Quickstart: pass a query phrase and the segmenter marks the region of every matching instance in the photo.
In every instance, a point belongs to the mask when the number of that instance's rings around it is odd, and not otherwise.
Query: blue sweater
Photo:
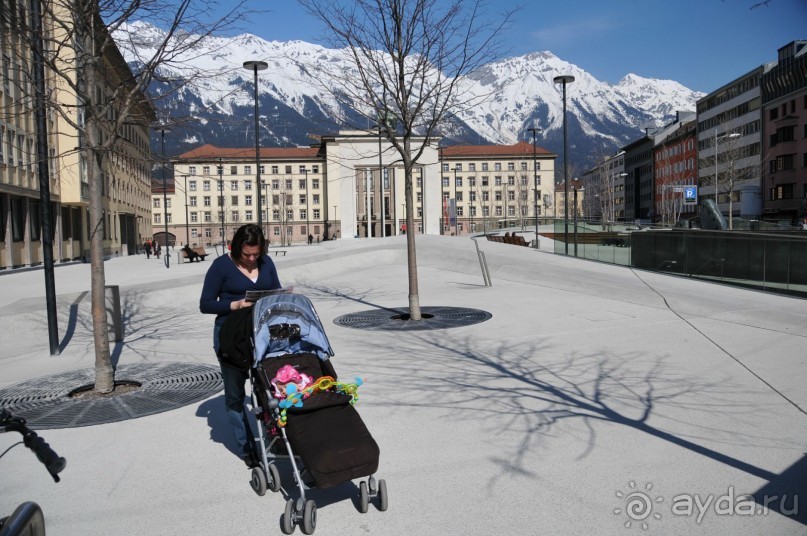
[[[272,290],[281,288],[276,268],[271,259],[265,255],[258,262],[259,275],[257,281],[254,283],[238,269],[236,265],[228,254],[215,259],[206,274],[200,300],[200,312],[210,314],[216,314],[215,324],[220,326],[231,311],[230,304],[244,298],[247,290]]]

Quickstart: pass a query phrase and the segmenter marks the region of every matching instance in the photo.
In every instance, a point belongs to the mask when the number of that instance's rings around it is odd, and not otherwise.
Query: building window
[[[206,212],[204,212],[204,222],[209,223],[212,221],[212,213],[208,211]]]
[[[312,165],[312,173],[319,173],[319,166],[317,165]]]
[[[318,194],[313,194],[312,197],[312,203],[316,205],[320,203],[320,195]]]
[[[190,201],[189,205],[194,207],[197,206],[197,198],[196,196],[192,196],[191,198],[190,196]]]
[[[238,181],[232,180],[234,181],[230,181],[230,185],[231,191],[238,191]]]
[[[211,206],[211,196],[204,196],[203,199],[203,205],[208,207]]]
[[[251,195],[246,195],[245,198],[245,205],[248,206],[252,206],[253,201],[252,201],[253,199]]]
[[[198,213],[194,211],[190,213],[190,222],[192,223],[196,223],[198,220]]]
[[[245,221],[253,221],[253,213],[251,210],[247,210],[246,212],[245,210]]]
[[[312,189],[319,189],[320,185],[320,183],[319,179],[312,179]]]
[[[290,165],[286,165],[285,168],[285,173],[287,174],[291,174],[292,172],[292,166]]]
[[[252,188],[253,182],[250,180],[246,180],[248,181],[244,181],[244,190],[252,190]]]
[[[161,203],[159,198],[154,198],[153,201],[153,208],[160,208],[161,204]]]
[[[462,187],[462,183],[463,179],[462,177],[456,177],[455,180],[455,187]]]
[[[237,173],[237,166],[233,165],[230,169],[230,174],[232,175],[236,175]]]
[[[476,171],[476,164],[474,163],[469,163],[468,168],[469,171]]]
[[[205,180],[204,182],[203,180],[203,191],[210,191],[211,189],[211,183],[209,180]]]
[[[239,198],[237,195],[233,195],[232,197],[231,195],[231,205],[233,206],[237,206],[239,203]]]
[[[189,182],[189,191],[196,191],[197,189],[197,182],[196,180],[192,180],[190,181]]]
[[[307,184],[305,179],[300,179],[298,182],[298,189],[302,189],[303,190],[307,189]]]
[[[209,175],[210,173],[210,167],[209,165],[205,165],[202,167],[202,171],[203,175]]]
[[[292,190],[293,186],[293,182],[291,179],[287,179],[285,182],[285,186],[286,190]]]
[[[318,209],[313,209],[313,218],[316,219],[320,219],[320,210]],[[319,232],[317,231],[316,230],[316,226],[315,228],[315,232]]]
[[[244,168],[244,173],[245,175],[249,175],[252,173],[251,166],[252,165],[245,165]]]
[[[279,169],[277,165],[272,165],[271,168],[271,173],[273,174],[277,174],[279,171]]]
[[[449,164],[447,163],[443,163],[442,166],[442,171],[449,171]]]
[[[189,174],[192,175],[196,175],[196,166],[189,166]]]
[[[494,164],[494,170],[497,171],[501,171],[501,163],[498,162]]]

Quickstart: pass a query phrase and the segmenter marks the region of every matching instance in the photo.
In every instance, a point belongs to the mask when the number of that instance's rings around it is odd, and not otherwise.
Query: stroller
[[[301,294],[281,293],[260,298],[252,308],[254,364],[250,370],[252,409],[258,424],[258,435],[255,439],[260,465],[252,469],[251,486],[260,497],[268,490],[280,491],[280,480],[276,460],[288,459],[300,496],[296,500],[288,498],[282,522],[283,532],[290,535],[299,524],[304,534],[313,534],[316,524],[316,502],[306,498],[306,490],[312,488],[325,489],[357,478],[370,477],[359,482],[359,510],[365,514],[371,499],[377,500],[379,511],[387,510],[388,500],[385,480],[373,477],[379,462],[379,448],[353,406],[360,379],[353,383],[340,383],[330,360],[333,352],[318,316],[309,300]]]

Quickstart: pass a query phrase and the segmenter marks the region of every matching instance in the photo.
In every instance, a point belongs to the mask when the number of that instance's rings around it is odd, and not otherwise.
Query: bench
[[[184,259],[188,259],[191,263],[195,259],[199,261],[199,262],[203,261],[208,254],[202,247],[188,248],[187,247],[181,249],[182,254]],[[190,255],[188,254],[190,249]]]
[[[269,253],[274,253],[275,258],[276,257],[280,254],[282,253],[282,254],[285,258],[287,251],[288,250],[275,249],[271,249],[267,251],[267,255]]]
[[[499,235],[488,235],[487,238],[490,241],[510,244],[522,246],[528,247],[528,244],[525,239],[520,235],[505,236]]]

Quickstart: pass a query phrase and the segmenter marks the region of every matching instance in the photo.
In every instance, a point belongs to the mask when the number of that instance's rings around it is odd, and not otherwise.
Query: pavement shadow
[[[228,420],[225,408],[224,395],[221,395],[208,399],[201,403],[197,409],[195,416],[205,418],[210,431],[210,439],[213,441],[222,445],[232,453],[240,458],[240,453],[236,447],[235,443]]]
[[[804,499],[807,488],[807,454],[804,454],[801,458],[754,493],[753,497],[756,503],[763,507],[786,516],[807,526],[807,509],[799,507],[799,498]]]
[[[467,409],[468,418],[490,420],[493,426],[522,435],[521,441],[512,448],[512,456],[492,459],[507,472],[530,474],[529,466],[523,460],[526,453],[542,439],[556,433],[555,427],[567,420],[583,420],[588,434],[582,458],[596,446],[596,428],[592,425],[598,421],[616,424],[647,434],[769,482],[756,496],[794,494],[807,479],[807,463],[804,458],[781,475],[698,443],[699,441],[741,446],[795,447],[785,440],[756,434],[743,419],[750,413],[759,412],[760,408],[751,402],[745,405],[737,402],[738,387],[727,378],[674,374],[665,370],[664,355],[648,363],[646,356],[622,353],[618,356],[609,355],[607,351],[552,357],[551,349],[534,341],[490,343],[491,348],[479,350],[480,343],[469,337],[461,340],[433,332],[401,336],[398,351],[406,355],[418,355],[418,360],[386,360],[375,365],[373,372],[411,379],[407,383],[416,382],[419,391],[429,393],[429,407],[440,406],[452,411]],[[693,415],[689,422],[678,420],[687,426],[686,437],[649,423],[656,412],[666,415],[674,408],[676,415]],[[699,412],[737,422],[721,429],[703,425],[694,415]],[[384,351],[379,342],[378,352]]]

